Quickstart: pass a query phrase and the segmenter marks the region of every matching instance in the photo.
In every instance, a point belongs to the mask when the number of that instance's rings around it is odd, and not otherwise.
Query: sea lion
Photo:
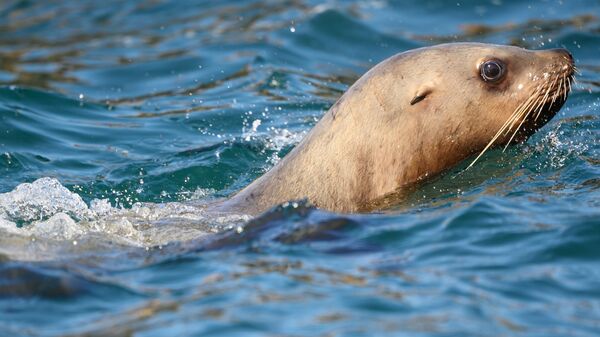
[[[218,207],[223,210],[256,214],[282,202],[306,198],[317,207],[340,212],[370,211],[381,200],[423,179],[437,174],[478,153],[482,154],[488,148],[522,142],[553,117],[567,99],[575,70],[573,58],[566,49],[530,50],[511,46],[474,43],[452,43],[417,49],[395,55],[378,64],[357,80],[330,109],[300,143],[272,169]]]

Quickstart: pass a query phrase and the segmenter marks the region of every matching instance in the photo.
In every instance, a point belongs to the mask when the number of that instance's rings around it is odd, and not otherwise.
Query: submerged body
[[[470,43],[455,43],[413,50],[395,55],[377,65],[359,79],[330,109],[299,145],[295,148],[273,168],[230,199],[218,206],[220,210],[257,214],[279,203],[306,198],[317,207],[340,212],[367,211],[377,207],[384,199],[425,178],[440,173],[475,154],[483,152],[491,147],[523,141],[552,118],[566,100],[574,70],[572,56],[564,49],[532,51],[516,47]]]

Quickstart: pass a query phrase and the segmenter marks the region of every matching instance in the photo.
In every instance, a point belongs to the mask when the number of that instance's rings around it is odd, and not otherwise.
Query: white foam
[[[91,215],[87,206],[79,195],[72,193],[55,179],[46,177],[39,179],[32,183],[24,183],[19,185],[12,191],[8,193],[0,194],[0,217],[18,223],[27,223],[46,219],[58,213],[64,213],[77,220],[81,220],[87,218]]]
[[[137,247],[151,247],[163,245],[173,241],[184,241],[201,237],[208,234],[239,227],[251,218],[247,215],[215,213],[207,209],[208,204],[200,198],[211,194],[209,190],[198,190],[192,194],[194,201],[163,203],[165,204],[143,203],[136,203],[130,209],[112,207],[107,199],[98,199],[92,200],[89,208],[79,195],[70,191],[55,178],[42,178],[32,183],[19,184],[12,192],[0,194],[0,236],[11,237],[11,251],[6,251],[6,247],[2,247],[2,254],[7,254],[13,258],[24,258],[38,260],[55,257],[67,246],[77,246],[78,252],[113,245],[125,245]],[[48,242],[53,242],[54,253],[48,251]],[[24,242],[21,246],[14,242]],[[32,244],[39,245],[32,248]]]
[[[564,133],[561,129],[562,123],[558,123],[558,126],[553,130],[549,132],[545,135],[540,143],[536,146],[536,150],[542,153],[546,153],[549,159],[545,164],[555,169],[563,168],[566,164],[568,159],[574,157],[579,156],[586,152],[589,148],[588,144],[579,141],[578,138],[573,137],[563,138]]]

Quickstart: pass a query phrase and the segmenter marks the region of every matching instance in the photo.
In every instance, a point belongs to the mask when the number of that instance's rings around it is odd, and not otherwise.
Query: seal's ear
[[[410,102],[410,105],[413,105],[421,101],[427,97],[432,91],[433,90],[429,87],[421,87],[417,92]]]

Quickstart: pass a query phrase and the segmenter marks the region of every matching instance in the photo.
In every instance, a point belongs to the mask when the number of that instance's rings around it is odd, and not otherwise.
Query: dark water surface
[[[6,1],[0,2],[0,193],[0,259],[0,336],[600,336],[600,5],[598,1],[265,1]],[[329,213],[300,205],[281,207],[257,219],[200,219],[192,203],[230,195],[263,173],[294,146],[349,85],[374,64],[397,52],[447,41],[474,41],[511,44],[537,49],[566,46],[573,54],[582,75],[562,111],[525,144],[488,153],[474,168],[462,173],[466,164],[420,187],[407,201],[382,214],[350,215]],[[193,237],[199,222],[233,228],[206,240]],[[179,234],[191,239],[163,245]]]

